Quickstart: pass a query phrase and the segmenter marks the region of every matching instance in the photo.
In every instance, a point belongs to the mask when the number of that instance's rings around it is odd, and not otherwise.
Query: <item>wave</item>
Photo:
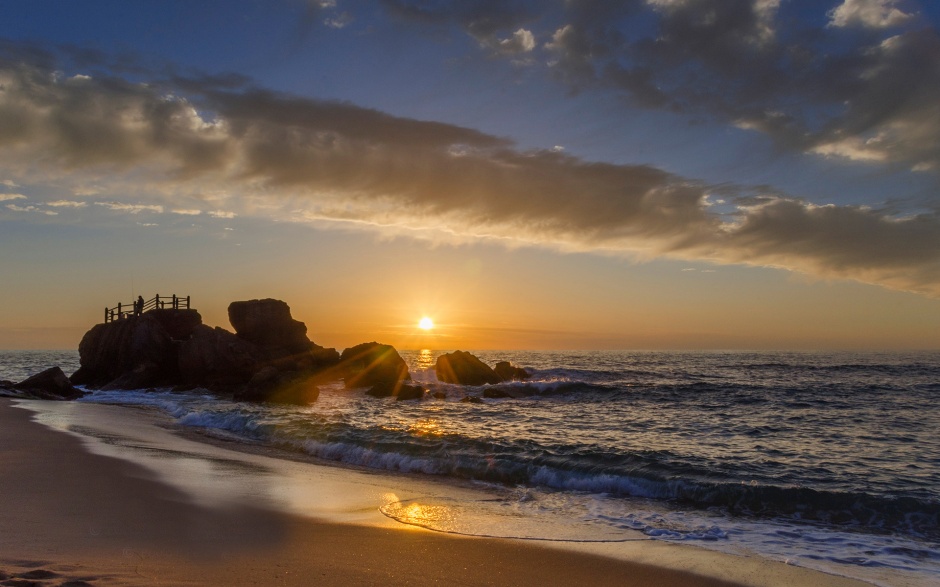
[[[264,422],[260,414],[244,410],[229,411],[197,410],[178,415],[179,424],[221,430],[255,440],[262,440],[281,447],[302,452],[318,458],[358,466],[398,472],[419,473],[494,483],[506,486],[524,486],[611,496],[649,498],[704,508],[720,507],[729,514],[797,520],[841,527],[863,527],[870,531],[893,532],[940,541],[940,502],[908,497],[881,497],[858,492],[843,492],[755,483],[746,484],[733,479],[716,479],[716,472],[681,460],[665,451],[630,454],[618,454],[577,447],[543,447],[522,441],[513,443],[484,442],[450,434],[432,438],[417,438],[395,430],[359,429],[346,425],[319,425],[308,422],[301,429]]]
[[[301,409],[230,402],[211,395],[134,392],[97,392],[84,400],[157,406],[183,425],[229,433],[242,439],[272,444],[327,460],[365,467],[552,490],[658,500],[702,509],[717,508],[734,515],[802,521],[940,540],[940,507],[934,490],[936,445],[921,429],[931,429],[930,392],[937,381],[900,380],[902,392],[884,396],[885,386],[872,384],[867,375],[822,380],[818,372],[780,362],[767,364],[792,371],[786,376],[760,378],[754,365],[729,366],[719,361],[707,378],[696,378],[703,365],[691,364],[683,375],[675,369],[580,369],[567,367],[535,369],[531,380],[473,387],[439,383],[432,377],[423,385],[446,393],[446,401],[384,402],[338,388],[324,388],[315,407]],[[894,409],[891,433],[862,434],[887,405]],[[807,445],[782,451],[772,443],[806,432]],[[491,406],[470,407],[455,403],[465,396],[486,397]],[[843,447],[851,439],[864,445],[872,456],[863,458]],[[440,426],[430,435],[408,427],[424,419]],[[498,398],[558,398],[544,402],[501,402]],[[869,369],[873,366],[843,362],[828,369]],[[821,453],[815,439],[832,443],[835,453]],[[915,469],[909,457],[917,444],[922,454]],[[902,367],[921,365],[909,360]],[[735,377],[722,376],[737,368]],[[902,472],[897,463],[910,463]]]

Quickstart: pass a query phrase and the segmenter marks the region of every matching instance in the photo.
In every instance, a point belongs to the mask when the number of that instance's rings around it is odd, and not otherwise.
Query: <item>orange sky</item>
[[[211,4],[137,3],[133,11],[114,11],[109,3],[6,3],[0,28],[0,348],[73,348],[108,306],[159,293],[189,295],[209,325],[229,327],[225,309],[231,301],[270,297],[286,301],[316,343],[341,349],[370,339],[409,349],[940,349],[940,32],[940,4],[913,0],[901,3],[739,1],[667,2],[232,2],[222,11]],[[439,325],[430,334],[415,327],[424,314]]]
[[[940,301],[931,298],[848,281],[819,281],[779,270],[659,260],[641,263],[622,258],[552,252],[537,248],[507,249],[499,245],[432,246],[412,239],[380,239],[370,232],[320,232],[302,226],[233,221],[234,230],[179,231],[169,239],[161,232],[128,227],[116,229],[123,245],[115,249],[92,228],[68,235],[68,247],[56,247],[56,228],[48,228],[49,249],[34,249],[13,263],[14,278],[0,292],[0,348],[76,348],[83,332],[102,319],[103,307],[157,294],[188,294],[208,325],[229,327],[226,310],[230,301],[263,297],[281,298],[291,306],[294,317],[305,322],[312,341],[340,349],[373,339],[404,349],[819,349],[940,348]],[[425,314],[433,318],[437,327],[428,334],[416,326]],[[110,258],[112,263],[80,264],[84,258]]]

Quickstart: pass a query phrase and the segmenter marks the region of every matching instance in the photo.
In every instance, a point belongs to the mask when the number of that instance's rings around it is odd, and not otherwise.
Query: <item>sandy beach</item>
[[[436,584],[473,585],[808,585],[847,586],[861,583],[774,562],[716,554],[694,548],[644,541],[579,547],[571,544],[454,536],[401,524],[378,514],[385,485],[395,494],[421,493],[422,489],[402,489],[410,484],[426,482],[273,458],[261,450],[235,451],[219,442],[199,443],[154,425],[154,417],[141,410],[60,402],[25,402],[0,399],[0,580],[10,584],[65,585],[417,585]],[[130,434],[122,444],[157,457],[144,465],[105,454],[121,444],[122,429],[144,431],[149,428],[180,443],[171,450]],[[191,464],[198,461],[190,447],[200,445],[221,469],[203,475]],[[318,491],[300,496],[292,488],[299,476]],[[77,435],[55,430],[56,423],[95,440],[101,450],[93,449]],[[219,478],[242,487],[237,497],[218,489]],[[112,433],[87,422],[114,422]],[[38,416],[47,426],[34,421],[35,413],[22,407],[48,411]],[[98,419],[82,423],[85,412]],[[285,465],[296,473],[283,474]],[[262,484],[252,488],[250,479]]]

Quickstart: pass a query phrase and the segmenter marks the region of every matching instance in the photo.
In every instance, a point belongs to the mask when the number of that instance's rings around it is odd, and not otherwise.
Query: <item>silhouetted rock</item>
[[[238,385],[246,383],[260,370],[263,359],[263,352],[260,348],[228,331],[218,327],[212,328],[201,324],[193,332],[189,340],[183,342],[179,347],[178,362],[182,382],[193,385],[215,386]]]
[[[229,318],[239,338],[251,343],[261,350],[258,360],[268,366],[274,366],[280,371],[306,371],[313,372],[322,371],[338,364],[341,355],[334,349],[322,347],[311,342],[306,335],[307,329],[305,324],[292,318],[289,307],[283,300],[267,299],[231,302],[228,309]]]
[[[510,362],[506,361],[499,361],[494,368],[494,372],[499,376],[502,381],[525,380],[532,376],[523,368],[512,366]]]
[[[147,388],[155,384],[153,382],[162,382],[169,384],[171,381],[168,376],[159,365],[149,361],[144,361],[135,366],[131,371],[125,372],[110,382],[100,387],[101,390],[109,391],[112,390],[130,390]]]
[[[421,386],[403,384],[398,388],[396,396],[397,401],[419,400],[424,398],[425,391]]]
[[[292,318],[288,304],[280,300],[266,299],[232,302],[228,308],[229,319],[237,336],[269,351],[273,355],[285,355],[304,352],[310,350],[312,344],[306,336],[307,329],[305,324]]]
[[[194,310],[157,309],[95,326],[85,334],[79,347],[81,367],[72,377],[72,382],[107,389],[141,389],[160,386],[188,389],[200,386],[219,393],[236,393],[253,401],[287,401],[293,403],[310,403],[318,393],[310,378],[337,365],[341,356],[336,350],[320,347],[306,338],[306,325],[291,318],[289,305],[279,300],[266,299],[234,302],[229,307],[229,316],[238,333],[203,325],[199,314]],[[270,368],[266,377],[253,378],[265,368]]]
[[[344,350],[340,358],[339,368],[347,388],[362,387],[378,388],[378,392],[388,395],[393,395],[395,389],[402,381],[411,379],[406,363],[392,346],[372,342],[360,344]]]
[[[69,379],[59,367],[52,367],[13,385],[14,389],[23,391],[34,397],[45,399],[74,399],[84,396],[83,392],[72,385]]]
[[[202,319],[200,314],[196,310],[184,309],[155,309],[146,312],[146,316],[156,319],[163,327],[171,339],[180,341],[189,339],[196,327],[202,324]]]
[[[177,346],[161,322],[151,311],[142,315],[95,326],[85,334],[79,346],[80,368],[71,377],[72,383],[94,386],[107,385],[119,377],[137,371],[139,377],[133,381],[139,387],[157,386],[169,384],[178,379]],[[188,311],[196,315],[193,319],[202,320],[195,311]]]
[[[315,402],[319,395],[319,391],[310,375],[296,372],[283,373],[270,366],[262,369],[253,376],[246,386],[234,395],[234,399],[241,401],[266,402],[299,405],[305,405]]]
[[[435,370],[438,380],[447,383],[466,385],[498,384],[501,380],[494,370],[470,353],[459,350],[439,356],[436,363]]]

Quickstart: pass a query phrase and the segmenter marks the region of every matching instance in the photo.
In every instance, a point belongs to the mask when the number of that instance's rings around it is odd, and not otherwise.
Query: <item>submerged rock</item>
[[[495,399],[502,398],[511,398],[516,399],[538,395],[539,389],[528,384],[524,385],[511,385],[505,384],[503,385],[495,385],[491,387],[487,387],[483,392],[483,397]]]
[[[475,356],[468,352],[458,350],[438,357],[436,363],[435,370],[438,380],[447,383],[476,386],[486,384],[494,384],[503,381],[495,371]]]
[[[11,386],[15,389],[22,391],[33,397],[44,399],[69,400],[82,397],[85,393],[73,386],[69,379],[60,368],[56,366],[45,370]]]
[[[507,390],[496,387],[488,388],[483,391],[483,398],[494,399],[506,398],[511,397]]]

